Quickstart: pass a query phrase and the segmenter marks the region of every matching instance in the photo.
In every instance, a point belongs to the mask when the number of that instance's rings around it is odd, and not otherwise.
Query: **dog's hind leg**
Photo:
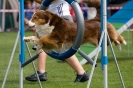
[[[126,45],[127,43],[124,39],[119,33],[116,41],[114,41],[114,43],[117,47],[120,51],[121,49],[121,44],[122,44]]]
[[[127,43],[121,35],[118,36],[118,41],[122,44],[126,45]]]
[[[114,41],[115,46],[119,49],[117,50],[121,50],[121,45],[119,41]]]

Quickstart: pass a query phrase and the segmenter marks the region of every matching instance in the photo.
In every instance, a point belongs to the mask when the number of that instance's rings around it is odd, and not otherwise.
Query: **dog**
[[[32,42],[37,45],[37,49],[41,49],[41,47],[44,51],[59,50],[60,50],[65,47],[65,48],[72,45],[73,44],[76,37],[77,29],[77,24],[75,22],[71,22],[62,18],[55,14],[47,10],[46,11],[42,10],[38,11],[39,12],[34,13],[31,19],[28,24],[30,27],[35,28],[39,36],[34,36],[24,37],[24,40],[27,42],[31,41]],[[82,44],[89,43],[94,44],[92,45],[98,46],[100,38],[100,21],[94,20],[86,20],[85,23],[85,29],[84,36]],[[107,23],[107,29],[111,42],[115,42],[113,43],[117,46],[120,51],[121,49],[121,44],[125,44],[126,46],[126,42],[123,37],[119,34],[117,32],[114,27],[114,26],[109,23]]]
[[[100,17],[100,8],[101,8],[100,4],[100,0],[81,0],[85,3],[86,3],[88,7],[94,7],[95,8],[97,12],[95,17],[93,19],[89,19],[92,21],[95,20],[100,21],[101,20]],[[125,40],[123,43],[122,42],[124,38],[119,34],[118,35],[117,31],[113,30],[112,31],[113,31],[117,33],[118,36],[118,38],[117,36],[118,40],[120,43],[125,45],[127,44]],[[110,38],[110,40],[112,36],[113,38],[113,33],[112,35],[110,31],[112,30],[109,30],[108,29],[107,27],[107,31],[108,31]],[[116,46],[117,46],[119,50],[121,50],[121,46],[115,42],[114,42]],[[116,29],[114,27],[111,28]],[[108,25],[108,24],[107,23],[107,25]],[[113,26],[113,25],[112,24],[112,26]],[[109,44],[108,43],[108,45],[109,45]]]

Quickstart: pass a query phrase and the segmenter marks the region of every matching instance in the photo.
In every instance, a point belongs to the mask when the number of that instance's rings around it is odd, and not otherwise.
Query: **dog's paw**
[[[34,44],[35,44],[40,40],[35,36],[30,36],[28,37],[24,37],[24,41],[26,42],[30,42]]]
[[[27,37],[25,37],[22,39],[26,42],[30,42],[31,38]]]
[[[117,45],[116,45],[119,51],[120,50],[122,49],[120,44],[119,44]]]
[[[125,41],[122,43],[125,45],[128,43]]]

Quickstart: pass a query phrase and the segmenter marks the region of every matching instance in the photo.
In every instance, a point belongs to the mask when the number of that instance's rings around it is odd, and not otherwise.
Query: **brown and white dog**
[[[27,41],[31,41],[37,45],[38,49],[44,49],[44,51],[50,51],[54,49],[55,50],[59,50],[65,47],[72,45],[75,39],[77,31],[77,24],[73,22],[71,22],[62,18],[55,14],[49,11],[39,10],[41,11],[36,12],[32,17],[28,25],[31,27],[35,27],[36,31],[39,35],[39,37],[33,36],[25,37],[24,40]],[[100,38],[100,21],[94,20],[88,20],[86,21],[85,22],[85,31],[84,38],[82,44],[89,43],[94,44],[92,45],[98,46],[98,45]],[[121,45],[119,44],[125,44],[126,46],[126,42],[123,37],[119,34],[117,32],[113,26],[109,23],[107,23],[107,29],[111,42],[115,42],[113,43],[119,48],[117,49],[121,49]]]

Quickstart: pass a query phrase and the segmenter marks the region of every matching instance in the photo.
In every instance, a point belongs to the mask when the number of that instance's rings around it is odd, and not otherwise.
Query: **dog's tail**
[[[100,0],[83,0],[83,2],[87,4],[88,7],[95,7],[97,11],[96,17],[99,18],[100,18]]]

